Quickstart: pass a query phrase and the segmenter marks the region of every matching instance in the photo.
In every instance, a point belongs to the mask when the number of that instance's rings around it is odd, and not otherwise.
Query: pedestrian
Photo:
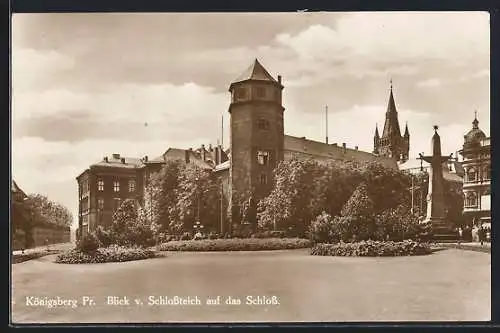
[[[482,225],[481,225],[478,232],[479,240],[482,247],[484,241],[485,235],[485,231]]]
[[[462,244],[461,243],[461,242],[463,235],[463,230],[460,226],[458,229],[458,245]]]

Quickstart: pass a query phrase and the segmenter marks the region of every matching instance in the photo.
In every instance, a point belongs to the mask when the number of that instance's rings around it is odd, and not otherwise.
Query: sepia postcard
[[[11,103],[12,174],[11,183],[11,324],[242,323],[302,323],[491,321],[491,155],[490,132],[490,21],[489,12],[298,12],[280,13],[62,13],[12,14]]]

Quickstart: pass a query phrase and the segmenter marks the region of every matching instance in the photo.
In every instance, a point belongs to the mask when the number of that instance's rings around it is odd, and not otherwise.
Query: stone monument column
[[[427,214],[424,223],[430,223],[432,230],[432,239],[436,241],[452,241],[457,239],[455,233],[452,229],[451,223],[446,218],[443,167],[443,163],[449,161],[452,156],[441,156],[441,146],[440,137],[437,131],[439,126],[434,126],[435,133],[434,134],[431,141],[432,156],[424,156],[420,154],[420,159],[430,164],[429,180],[427,202]]]

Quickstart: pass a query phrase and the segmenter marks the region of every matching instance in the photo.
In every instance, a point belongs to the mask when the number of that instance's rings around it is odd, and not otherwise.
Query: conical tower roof
[[[262,65],[257,59],[255,59],[251,66],[248,67],[246,71],[239,76],[233,83],[235,83],[249,80],[253,80],[268,81],[277,83],[277,82]]]

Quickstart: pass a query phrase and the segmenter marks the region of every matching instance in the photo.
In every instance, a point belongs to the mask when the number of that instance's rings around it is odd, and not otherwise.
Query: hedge
[[[156,257],[160,255],[156,251],[137,247],[127,247],[112,245],[105,248],[99,248],[92,252],[88,252],[86,253],[81,251],[76,248],[58,255],[55,261],[57,263],[73,264],[96,263],[122,262],[147,259]]]
[[[230,239],[213,239],[178,241],[171,241],[160,245],[158,249],[161,251],[197,251],[201,252],[222,251],[254,251],[277,250],[307,248],[311,246],[310,240],[298,238],[246,238],[242,239],[238,238],[232,238]]]
[[[311,255],[328,256],[355,256],[372,257],[405,256],[426,255],[432,252],[430,245],[426,243],[423,243],[407,240],[401,242],[385,241],[372,241],[367,241],[348,243],[339,242],[341,243],[329,244],[321,243],[314,246],[311,250]]]

